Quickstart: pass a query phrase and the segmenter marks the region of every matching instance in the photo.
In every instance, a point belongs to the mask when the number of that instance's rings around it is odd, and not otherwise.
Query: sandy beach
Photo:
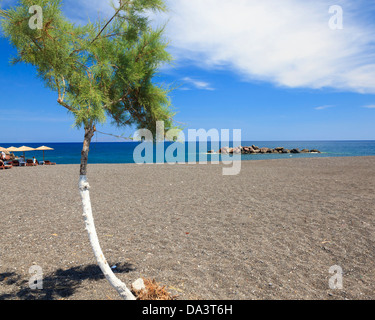
[[[88,177],[91,185],[91,196],[96,226],[104,254],[120,279],[128,285],[140,277],[153,278],[183,299],[375,299],[375,157],[350,157],[254,161],[244,161],[239,176],[222,176],[222,165],[89,165]],[[0,299],[119,299],[117,294],[103,277],[95,262],[83,222],[80,198],[77,188],[79,169],[78,164],[16,168],[0,172],[1,189],[0,238]],[[30,276],[29,269],[34,264],[43,268],[44,290],[30,290],[28,284]],[[336,265],[343,269],[343,290],[329,289],[329,268]]]

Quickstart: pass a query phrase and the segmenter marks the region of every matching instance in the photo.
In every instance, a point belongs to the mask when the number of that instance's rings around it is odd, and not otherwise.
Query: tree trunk
[[[83,207],[83,213],[86,229],[88,233],[90,242],[98,264],[106,278],[109,282],[125,300],[135,300],[134,296],[124,283],[117,278],[112,271],[104,256],[100,246],[94,223],[89,192],[90,187],[87,178],[87,163],[90,144],[95,132],[95,126],[90,126],[85,128],[85,135],[81,157],[79,188]]]

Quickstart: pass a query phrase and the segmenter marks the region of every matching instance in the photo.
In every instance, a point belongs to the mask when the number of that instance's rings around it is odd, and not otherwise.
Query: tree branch
[[[130,93],[131,87],[129,86],[127,91],[120,99],[113,101],[109,104],[108,105],[104,105],[103,108],[107,109],[112,106],[123,101],[127,95],[128,96]]]
[[[120,0],[120,6],[115,13],[110,19],[104,26],[100,31],[96,37],[94,38],[90,44],[91,44],[96,41],[107,27],[112,21],[119,13],[123,8],[124,7],[128,4],[128,1],[123,4],[122,3]]]
[[[57,102],[64,107],[69,110],[69,111],[74,113],[74,109],[63,101],[61,98],[58,98]]]

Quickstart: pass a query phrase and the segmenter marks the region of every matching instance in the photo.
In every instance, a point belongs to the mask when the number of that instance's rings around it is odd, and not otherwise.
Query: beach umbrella
[[[13,146],[8,148],[7,149],[8,152],[13,152],[11,153],[16,152],[18,151],[18,148],[17,148]]]
[[[15,153],[13,152],[18,152],[18,148],[17,148],[13,146],[8,148],[7,147],[8,152]]]
[[[37,148],[34,150],[39,151],[43,151],[43,162],[45,161],[44,158],[44,151],[55,150],[52,148],[50,148],[46,146],[42,146]]]
[[[16,150],[16,152],[23,152],[24,160],[25,158],[25,152],[31,151],[35,151],[36,149],[30,147],[24,146],[21,147]]]
[[[0,152],[4,152],[5,154],[9,154],[9,153],[8,149],[1,147],[0,148]]]
[[[8,155],[10,154],[8,150],[5,148],[0,147],[0,153],[4,152],[7,156]]]

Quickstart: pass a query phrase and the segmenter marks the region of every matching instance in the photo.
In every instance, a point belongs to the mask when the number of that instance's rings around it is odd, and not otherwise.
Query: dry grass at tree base
[[[176,300],[177,296],[173,296],[172,294],[167,291],[165,286],[161,286],[157,283],[155,279],[152,280],[148,279],[143,279],[145,285],[145,289],[137,291],[133,291],[133,293],[137,299],[138,300]]]

